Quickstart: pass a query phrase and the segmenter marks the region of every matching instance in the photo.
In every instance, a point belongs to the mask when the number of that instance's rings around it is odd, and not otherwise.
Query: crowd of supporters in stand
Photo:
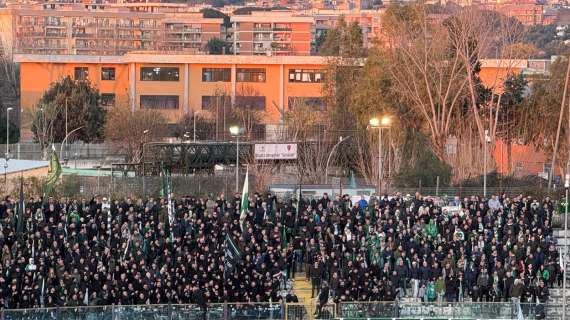
[[[24,215],[18,214],[18,199],[7,197],[0,203],[0,306],[4,308],[29,308],[62,306],[185,303],[207,304],[221,302],[275,302],[285,299],[284,284],[302,270],[311,282],[314,295],[324,288],[333,301],[391,301],[404,297],[427,301],[548,301],[548,289],[562,278],[552,227],[553,204],[549,197],[539,201],[527,196],[456,199],[452,202],[462,210],[445,211],[431,199],[417,194],[408,198],[399,195],[352,202],[348,196],[297,200],[257,194],[250,195],[248,215],[240,221],[240,195],[212,199],[189,197],[175,198],[173,208],[174,221],[170,222],[166,199],[125,199],[110,201],[100,196],[90,199],[27,199]],[[242,254],[235,268],[224,275],[226,235],[230,236]],[[23,218],[21,233],[17,229],[19,216]]]

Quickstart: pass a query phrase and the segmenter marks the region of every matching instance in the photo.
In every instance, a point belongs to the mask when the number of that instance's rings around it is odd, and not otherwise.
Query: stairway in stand
[[[299,301],[299,309],[294,311],[287,312],[289,319],[307,319],[311,320],[315,319],[314,313],[315,311],[315,299],[311,298],[311,283],[307,280],[304,272],[300,272],[295,275],[293,283],[293,290],[294,294],[298,297]]]

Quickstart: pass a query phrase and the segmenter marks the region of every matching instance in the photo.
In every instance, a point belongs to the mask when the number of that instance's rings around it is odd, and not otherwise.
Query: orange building
[[[325,75],[326,57],[308,56],[289,56],[285,57],[221,55],[167,55],[143,53],[129,53],[122,56],[107,57],[103,56],[69,55],[62,56],[17,54],[14,58],[20,63],[21,91],[21,107],[32,112],[36,110],[38,101],[45,90],[54,82],[66,76],[79,80],[89,80],[101,93],[103,105],[109,108],[152,109],[160,110],[171,122],[175,122],[185,114],[200,110],[212,111],[212,104],[223,94],[232,104],[255,109],[264,113],[263,123],[268,124],[280,123],[282,111],[287,111],[299,101],[303,101],[318,110],[324,109],[324,103],[321,97],[322,85]]]
[[[514,141],[510,147],[498,138],[495,142],[495,148],[493,152],[497,172],[506,175],[512,174],[518,177],[533,175],[538,175],[546,178],[551,168],[551,159],[543,152],[530,145],[524,145]],[[483,83],[496,92],[501,92],[503,82],[509,74],[516,74],[521,73],[528,74],[547,73],[552,60],[536,60],[482,60],[480,76]],[[555,176],[560,175],[560,169],[556,167]]]
[[[522,23],[522,24],[531,26],[534,25],[548,25],[553,23],[556,19],[557,15],[549,6],[540,4],[532,3],[502,3],[499,1],[495,4],[486,6],[490,9],[497,11],[507,16],[514,17]]]
[[[241,55],[310,55],[311,51],[312,37],[314,18],[309,16],[299,16],[287,11],[281,11],[259,12],[255,11],[248,15],[235,15],[230,18],[233,26],[233,53]]]
[[[372,0],[313,0],[312,2],[313,8],[318,9],[332,9],[343,10],[362,9],[366,9],[372,6]]]
[[[155,109],[163,113],[171,122],[175,122],[187,113],[199,111],[214,113],[219,102],[254,109],[263,113],[263,123],[267,125],[282,123],[282,112],[290,110],[300,101],[312,106],[317,110],[324,110],[325,106],[322,89],[328,57],[312,56],[258,56],[236,55],[169,55],[140,52],[133,52],[121,56],[49,55],[16,54],[15,59],[20,65],[21,107],[33,113],[42,94],[54,82],[66,76],[81,80],[89,80],[102,94],[101,104],[108,108]],[[510,158],[505,145],[497,140],[493,156],[499,172],[507,174],[509,166],[512,173],[520,176],[531,175],[542,175],[549,170],[549,159],[545,154],[537,151],[533,146],[513,145]],[[546,72],[551,60],[482,60],[480,76],[485,85],[498,91],[509,72],[526,74]],[[23,128],[23,136],[27,136],[28,128]]]
[[[344,19],[349,24],[354,22],[358,23],[362,30],[364,47],[371,48],[374,44],[374,40],[380,36],[381,32],[381,18],[384,10],[315,10],[306,13],[315,17],[315,38],[321,37],[329,30],[335,28],[340,19]]]

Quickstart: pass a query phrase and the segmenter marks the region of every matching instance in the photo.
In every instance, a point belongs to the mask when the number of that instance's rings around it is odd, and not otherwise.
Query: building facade
[[[493,9],[505,15],[515,18],[525,25],[531,26],[538,25],[548,25],[554,23],[557,17],[557,13],[548,6],[546,5],[534,3],[507,3],[503,4],[499,2],[491,7]]]
[[[21,88],[21,107],[33,113],[38,108],[37,104],[44,91],[53,83],[64,77],[69,76],[77,80],[87,80],[98,89],[101,95],[101,104],[108,108],[128,108],[132,110],[149,109],[159,110],[171,122],[176,122],[187,113],[199,111],[216,112],[220,103],[253,109],[262,113],[264,124],[279,123],[282,119],[282,114],[302,102],[318,110],[323,110],[322,88],[325,78],[326,58],[313,56],[268,57],[203,55],[171,55],[131,53],[120,56],[101,56],[73,55],[57,56],[18,54],[14,56],[20,64]]]
[[[240,55],[310,55],[313,36],[314,17],[310,16],[298,16],[289,11],[254,12],[249,15],[235,15],[231,17],[233,33],[232,39],[233,45],[233,53]]]
[[[359,10],[355,11],[349,10],[313,10],[305,14],[314,16],[315,20],[315,38],[317,39],[321,38],[331,29],[335,28],[340,20],[343,19],[349,24],[355,22],[361,27],[362,31],[364,46],[368,48],[374,46],[375,40],[381,36],[381,27],[383,10]]]
[[[56,55],[66,54],[89,55],[120,55],[133,51],[171,51],[191,53],[203,53],[209,40],[215,38],[223,38],[222,29],[223,19],[213,19],[203,18],[201,13],[183,11],[185,7],[157,4],[136,5],[132,4],[102,5],[86,5],[75,3],[71,4],[48,4],[22,5],[0,9],[0,32],[10,38],[3,47],[11,46],[16,53]]]

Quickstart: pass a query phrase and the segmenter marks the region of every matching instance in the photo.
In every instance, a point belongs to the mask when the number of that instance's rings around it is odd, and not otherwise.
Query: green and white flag
[[[46,180],[44,192],[45,192],[45,195],[49,195],[55,186],[62,172],[61,166],[58,157],[57,153],[52,144],[52,152],[49,163],[48,174]]]
[[[175,218],[174,213],[174,205],[172,197],[172,178],[170,170],[162,167],[162,179],[161,183],[162,185],[161,192],[161,196],[167,198],[167,204],[168,220],[170,231],[170,240],[173,241],[173,236],[172,229],[174,222]]]
[[[248,195],[249,197],[248,178],[248,171],[247,169],[242,192],[241,200],[240,215],[240,225],[243,233],[244,229],[244,224],[247,214],[249,206],[249,202]]]
[[[23,178],[21,175],[20,180],[20,188],[19,193],[20,191],[19,200],[18,212],[17,229],[17,235],[19,236],[22,234],[24,225],[24,214],[26,206],[25,205],[24,195],[23,186]]]

